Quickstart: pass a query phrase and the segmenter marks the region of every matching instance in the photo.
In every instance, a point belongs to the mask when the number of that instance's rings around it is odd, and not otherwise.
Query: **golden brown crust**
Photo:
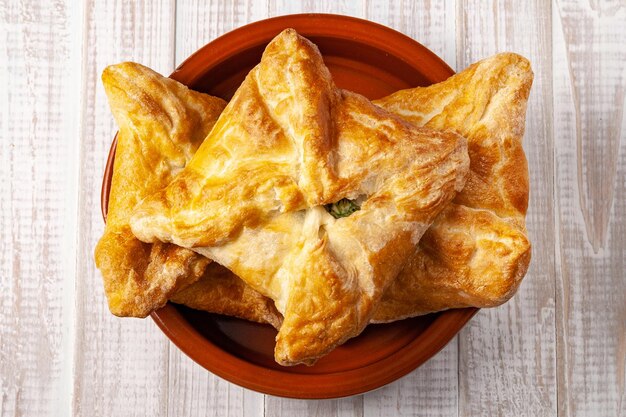
[[[464,138],[455,133],[419,128],[375,106],[361,96],[336,89],[316,47],[292,30],[285,30],[268,45],[260,64],[251,71],[190,163],[167,188],[148,197],[135,210],[130,221],[133,233],[146,242],[161,240],[192,248],[226,266],[259,292],[273,299],[285,318],[278,334],[275,356],[280,364],[312,363],[339,344],[360,333],[370,319],[372,308],[414,249],[416,243],[445,204],[462,188],[469,163]],[[345,218],[334,219],[322,206],[344,198],[363,198],[360,210]]]
[[[523,137],[526,103],[532,81],[532,74],[528,60],[515,54],[503,53],[476,63],[447,81],[430,87],[404,90],[374,102],[418,125],[431,123],[440,128],[451,128],[467,135],[471,151],[470,163],[474,186],[466,186],[455,200],[468,205],[451,204],[436,220],[423,237],[417,251],[398,278],[385,293],[372,318],[377,322],[386,322],[452,308],[471,307],[493,307],[504,303],[515,293],[529,265],[531,249],[525,230],[524,221],[528,199],[528,177],[526,160],[521,143]]]
[[[526,236],[525,219],[529,193],[527,164],[522,145],[527,101],[533,77],[529,62],[518,54],[502,53],[479,62],[444,82],[427,87],[400,91],[375,103],[400,115],[413,123],[440,129],[451,129],[465,136],[468,141],[470,160],[470,173],[465,188],[456,197],[453,204],[438,217],[419,243],[418,250],[384,295],[373,316],[374,322],[385,322],[451,308],[469,307],[492,307],[505,303],[515,292],[530,263],[530,244]]]
[[[474,186],[466,186],[454,204],[449,205],[423,237],[419,248],[396,282],[386,291],[374,317],[375,321],[384,322],[451,308],[468,306],[489,307],[498,305],[513,296],[530,262],[530,247],[523,224],[528,200],[528,181],[525,157],[521,146],[526,102],[533,76],[526,60],[514,54],[500,54],[476,64],[444,83],[429,87],[402,91],[376,102],[418,125],[430,123],[439,128],[452,128],[467,135],[470,143],[472,177]],[[228,314],[260,322],[268,322],[277,327],[280,319],[271,302],[219,265],[213,264],[201,280],[174,297],[174,302],[183,302],[191,307]],[[135,264],[128,271],[130,276],[112,284],[140,282],[133,275],[142,276],[149,264],[149,245],[137,241],[126,229],[103,241],[118,264]],[[463,116],[458,116],[459,109],[469,109],[467,100],[478,96],[476,108]],[[315,305],[305,303],[300,308],[301,314],[308,314],[315,310]],[[309,337],[285,341],[294,345],[309,343]],[[351,317],[345,315],[332,321],[340,326]],[[476,115],[489,115],[493,120],[480,120]],[[147,289],[135,287],[130,292],[138,294]],[[500,106],[492,103],[493,96],[499,97]],[[493,153],[494,142],[501,153]],[[111,294],[124,293],[119,288]],[[450,117],[451,112],[457,112],[456,117]],[[488,142],[492,146],[480,146]],[[464,118],[474,123],[466,123]]]
[[[530,244],[524,232],[489,211],[471,208],[453,203],[447,206],[424,235],[416,252],[394,283],[387,289],[375,311],[372,322],[387,322],[452,308],[473,307],[493,307],[501,304],[515,293],[526,271],[530,257]]]
[[[443,82],[426,87],[401,90],[374,103],[419,126],[425,126],[441,130],[452,129],[467,138],[470,157],[470,172],[465,188],[455,199],[456,203],[472,207],[489,209],[500,216],[520,218],[525,216],[528,203],[528,168],[522,145],[525,122],[526,105],[533,79],[533,74],[528,60],[518,54],[502,53],[478,62]]]
[[[102,77],[113,115],[120,126],[110,194],[108,216],[104,234],[96,246],[95,255],[96,264],[102,273],[110,310],[116,315],[144,317],[164,304],[170,295],[199,278],[210,261],[189,250],[166,244],[149,245],[141,242],[133,236],[128,225],[130,214],[135,205],[149,193],[167,185],[178,170],[182,169],[195,152],[225,105],[220,99],[192,91],[178,82],[168,79],[141,65],[129,62],[107,67],[104,71]]]
[[[272,300],[263,296],[246,284],[229,270],[214,262],[207,267],[205,273],[199,280],[183,290],[178,292],[171,297],[170,301],[178,304],[182,304],[195,309],[237,317],[251,321],[270,324],[278,330],[282,322],[282,317],[276,309]]]

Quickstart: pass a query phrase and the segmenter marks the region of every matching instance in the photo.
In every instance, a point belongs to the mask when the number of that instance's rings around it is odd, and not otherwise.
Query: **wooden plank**
[[[358,17],[363,17],[365,8],[368,0],[350,1],[352,0],[341,0],[337,1],[329,0],[304,0],[300,1],[278,0],[268,0],[268,17],[299,13],[324,13],[339,14]]]
[[[80,73],[80,45],[73,36],[80,28],[73,2],[59,0],[51,7],[38,1],[0,2],[0,179],[0,318],[0,416],[62,415],[70,411],[71,386],[72,336],[73,292],[74,282],[76,190],[77,186],[77,112],[80,90],[74,76]]]
[[[297,416],[304,415],[308,416],[351,417],[360,417],[364,415],[363,395],[333,400],[304,400],[288,399],[271,396],[265,396],[265,416]]]
[[[400,380],[364,397],[364,415],[369,417],[401,415],[438,416],[450,416],[458,414],[458,342],[456,337],[446,348],[417,370]],[[456,40],[455,1],[449,0],[444,2],[412,1],[389,2],[383,1],[367,1],[365,18],[391,27],[411,37],[426,46],[445,60],[454,69],[456,65]]]
[[[486,2],[475,0],[460,1],[457,17],[459,26],[457,66],[460,70],[473,62],[498,52],[509,51],[517,52],[529,58],[533,66],[535,78],[529,102],[524,146],[529,160],[531,199],[527,221],[529,233],[533,246],[533,258],[530,269],[517,295],[506,304],[495,309],[481,311],[464,330],[460,337],[459,416],[492,415],[530,415],[539,416],[556,415],[554,238],[553,190],[552,85],[551,9],[549,2],[538,0],[523,2]]]
[[[626,167],[626,120],[624,112],[626,81],[624,41],[626,37],[626,7],[620,1],[604,2],[558,1],[554,4],[554,78],[557,227],[557,333],[559,390],[558,410],[560,415],[577,416],[626,416],[626,288],[624,277],[626,246]]]
[[[126,60],[135,60],[166,74],[174,69],[174,24],[175,2],[170,0],[148,1],[119,0],[104,2],[92,0],[85,4],[84,27],[82,121],[81,131],[80,164],[79,226],[77,274],[76,350],[74,368],[75,389],[73,407],[75,415],[106,416],[165,415],[167,411],[169,343],[151,320],[122,319],[112,316],[107,307],[100,275],[93,264],[93,249],[104,228],[100,213],[100,187],[104,164],[116,127],[109,110],[100,78],[104,66]]]
[[[237,0],[228,2],[216,0],[206,2],[199,0],[179,0],[177,4],[176,19],[176,61],[177,65],[198,49],[214,39],[238,27],[267,17],[268,6],[267,1]]]
[[[417,1],[405,0],[390,2],[382,0],[368,0],[366,4],[364,18],[393,28],[418,41],[438,55],[452,68],[456,68],[456,0],[439,1],[435,2],[424,0]]]
[[[168,410],[167,416],[188,416],[199,415],[220,417],[225,416],[263,416],[263,395],[239,387],[212,374],[194,362],[172,344],[170,351]]]
[[[457,398],[458,392],[457,375],[458,371],[457,352],[458,346],[456,337],[448,346],[415,371],[401,379],[376,391],[366,394],[364,401],[364,417],[410,416],[457,416],[458,406]]]

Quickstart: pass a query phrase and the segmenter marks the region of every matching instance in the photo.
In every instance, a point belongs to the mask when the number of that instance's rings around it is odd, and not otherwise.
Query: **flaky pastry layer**
[[[502,53],[476,63],[445,81],[428,87],[402,90],[374,103],[401,116],[412,123],[437,129],[451,129],[467,138],[470,160],[470,171],[465,188],[454,198],[454,203],[440,214],[418,245],[418,250],[384,295],[372,318],[376,322],[386,322],[452,308],[471,307],[492,307],[504,303],[515,293],[528,268],[531,255],[531,245],[526,235],[525,220],[529,191],[527,162],[522,146],[527,102],[533,78],[529,61],[517,54]]]
[[[370,320],[372,309],[390,282],[394,279],[435,217],[463,186],[469,163],[465,138],[453,132],[419,128],[370,103],[366,98],[336,88],[317,48],[293,30],[285,30],[268,45],[258,66],[251,71],[191,161],[169,186],[145,199],[134,211],[130,223],[134,234],[145,242],[164,241],[191,248],[229,268],[260,293],[273,299],[284,318],[277,337],[275,356],[280,364],[312,363],[338,345],[360,333]],[[345,198],[356,199],[361,209],[346,218],[334,219],[322,206]]]
[[[533,77],[530,65],[526,59],[516,54],[502,53],[476,63],[448,80],[431,86],[404,90],[373,102],[417,125],[427,125],[443,129],[452,129],[466,136],[470,147],[470,182],[438,217],[422,238],[417,250],[398,277],[386,291],[373,316],[374,322],[387,322],[453,308],[498,306],[513,296],[526,272],[530,261],[530,244],[524,227],[529,188],[527,165],[522,146],[526,106]]]
[[[96,263],[102,274],[110,311],[116,315],[143,317],[165,304],[171,295],[202,277],[209,260],[188,249],[159,242],[150,245],[139,241],[131,232],[128,222],[132,208],[148,194],[166,186],[191,158],[227,103],[223,100],[196,92],[139,64],[128,62],[108,67],[103,72],[102,79],[113,114],[119,126],[107,221],[104,234],[98,243],[95,252]],[[230,313],[238,311],[220,308],[217,312]],[[223,292],[219,284],[213,289]]]

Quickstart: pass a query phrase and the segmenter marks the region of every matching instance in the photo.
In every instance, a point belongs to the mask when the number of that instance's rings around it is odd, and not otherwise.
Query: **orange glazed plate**
[[[362,334],[339,347],[311,367],[303,366],[283,367],[274,362],[273,353],[276,332],[272,327],[223,316],[215,315],[172,304],[152,313],[152,318],[166,335],[186,354],[209,371],[236,384],[262,393],[285,397],[308,399],[334,398],[360,394],[383,386],[413,371],[443,348],[478,310],[473,308],[446,311],[387,324],[369,325]],[[364,20],[344,16],[324,14],[301,14],[272,18],[247,25],[226,34],[201,48],[178,67],[171,77],[195,90],[230,99],[247,74],[260,60],[263,50],[273,37],[286,28],[293,28],[318,46],[338,86],[361,94],[371,99],[376,99],[405,88],[424,86],[443,81],[455,73],[440,58],[419,43],[392,29]],[[115,149],[114,140],[108,159],[102,187],[102,211],[106,216]]]

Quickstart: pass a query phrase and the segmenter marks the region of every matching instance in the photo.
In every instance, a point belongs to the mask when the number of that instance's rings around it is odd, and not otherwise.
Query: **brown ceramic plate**
[[[273,361],[275,329],[267,326],[193,310],[171,303],[152,314],[152,318],[169,338],[192,359],[213,373],[236,384],[262,393],[295,398],[334,398],[357,394],[378,388],[399,378],[415,369],[444,347],[475,313],[478,309],[460,309],[404,320],[389,324],[371,325],[360,335],[336,349],[313,366],[282,367]],[[252,67],[259,62],[264,48],[274,36],[289,26],[317,44],[338,86],[362,94],[371,99],[379,98],[401,89],[432,84],[444,80],[454,73],[440,58],[417,42],[396,31],[368,21],[338,15],[305,14],[278,17],[254,23],[235,30],[206,45],[181,64],[171,77],[196,90],[229,99]],[[114,142],[107,162],[102,191],[102,210],[106,214],[115,146]]]

